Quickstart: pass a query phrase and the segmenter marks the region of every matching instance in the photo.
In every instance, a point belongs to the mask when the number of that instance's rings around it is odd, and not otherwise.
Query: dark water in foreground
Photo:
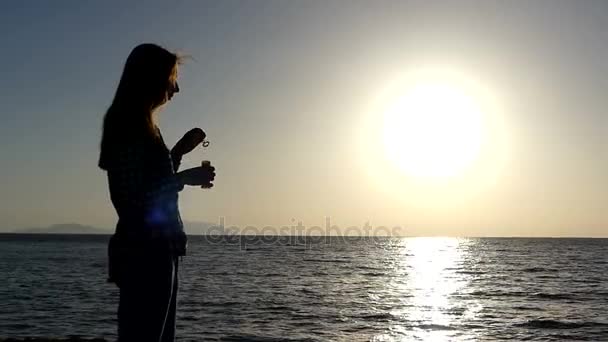
[[[502,239],[382,238],[378,239],[310,238],[306,240],[244,237],[209,241],[201,237],[191,237],[189,253],[181,265],[178,323],[178,341],[222,340],[233,341],[390,341],[541,340],[608,340],[608,239]],[[107,236],[0,235],[0,338],[47,337],[63,338],[72,337],[115,339],[115,315],[118,291],[114,286],[105,282]]]

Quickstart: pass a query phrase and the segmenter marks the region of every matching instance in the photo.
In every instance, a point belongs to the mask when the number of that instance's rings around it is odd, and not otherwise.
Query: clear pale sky
[[[209,191],[192,188],[181,193],[180,204],[183,220],[216,222],[222,216],[228,225],[290,225],[299,220],[307,226],[324,224],[326,216],[341,227],[362,224],[400,226],[409,235],[500,236],[608,236],[608,113],[608,1],[306,1],[24,1],[0,3],[0,76],[1,88],[0,145],[2,190],[0,194],[0,230],[69,222],[112,228],[117,220],[109,199],[105,174],[96,167],[102,117],[113,96],[126,56],[137,43],[153,42],[195,57],[180,68],[180,93],[160,114],[160,126],[167,143],[171,145],[189,129],[196,126],[205,130],[212,145],[185,158],[184,166],[197,166],[201,159],[210,159],[217,169],[216,187]],[[370,103],[399,74],[422,66],[454,69],[481,84],[496,100],[508,155],[489,185],[457,188],[449,185],[431,191],[407,179],[368,172],[359,146],[375,137],[363,124],[376,117]],[[387,178],[382,185],[376,178]]]

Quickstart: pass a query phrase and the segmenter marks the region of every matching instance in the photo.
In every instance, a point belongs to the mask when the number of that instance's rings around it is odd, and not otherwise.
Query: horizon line
[[[460,236],[438,235],[351,235],[290,235],[288,234],[282,235],[246,234],[186,234],[190,237],[267,237],[288,237],[311,238],[327,237],[346,238],[452,238],[473,239],[478,238],[493,239],[608,239],[608,236],[526,236],[522,235],[506,236]],[[39,232],[16,232],[0,232],[0,235],[54,235],[58,236],[63,235],[86,236],[112,236],[114,232],[102,233],[91,233]]]

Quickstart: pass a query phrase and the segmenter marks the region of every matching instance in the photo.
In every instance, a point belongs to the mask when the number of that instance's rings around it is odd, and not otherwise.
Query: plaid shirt
[[[178,237],[184,236],[183,226],[178,207],[178,192],[183,189],[183,184],[180,183],[175,174],[179,165],[179,160],[174,160],[159,134],[160,139],[156,142],[137,140],[126,144],[116,151],[113,161],[112,166],[108,168],[108,177],[111,199],[119,217],[119,221],[116,229],[117,235],[133,236],[137,238]]]

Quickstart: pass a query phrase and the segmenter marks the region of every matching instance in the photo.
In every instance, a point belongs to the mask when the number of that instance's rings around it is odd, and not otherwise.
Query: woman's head
[[[128,56],[125,66],[113,100],[105,115],[101,145],[100,167],[104,168],[106,157],[112,148],[130,138],[156,137],[157,129],[154,119],[154,111],[171,99],[175,93],[179,92],[179,87],[177,83],[177,71],[178,65],[181,61],[181,57],[155,44],[142,44],[135,47]]]
[[[128,57],[112,105],[125,106],[134,109],[140,110],[153,111],[168,101],[179,89],[176,82],[177,76],[177,67],[181,60],[179,56],[155,44],[142,44],[135,47]]]

